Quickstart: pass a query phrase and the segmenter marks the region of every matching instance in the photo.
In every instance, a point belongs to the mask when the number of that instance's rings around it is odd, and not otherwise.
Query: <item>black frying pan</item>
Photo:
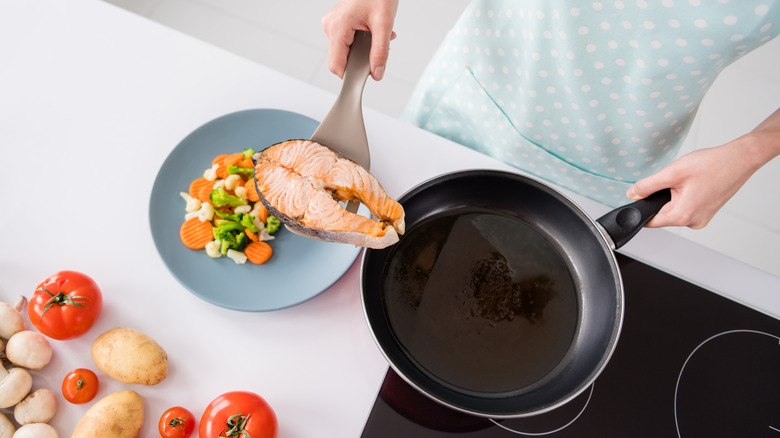
[[[628,241],[672,197],[667,189],[648,198],[615,210],[595,222],[568,198],[541,182],[508,172],[477,170],[447,174],[421,184],[398,199],[405,209],[407,232],[396,246],[380,250],[367,249],[362,260],[361,290],[365,315],[376,341],[392,368],[415,389],[445,405],[467,413],[494,418],[522,417],[549,411],[573,399],[593,382],[606,365],[616,345],[623,320],[623,293],[621,277],[613,251]]]

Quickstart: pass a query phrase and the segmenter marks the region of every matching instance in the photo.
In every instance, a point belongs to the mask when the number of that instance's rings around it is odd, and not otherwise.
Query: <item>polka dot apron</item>
[[[624,193],[633,182],[657,172],[675,158],[702,99],[720,71],[745,54],[773,38],[780,30],[780,1],[728,0],[659,0],[580,2],[557,0],[480,0],[472,2],[446,37],[418,83],[403,118],[427,130],[487,154],[530,173],[614,207],[629,202]]]

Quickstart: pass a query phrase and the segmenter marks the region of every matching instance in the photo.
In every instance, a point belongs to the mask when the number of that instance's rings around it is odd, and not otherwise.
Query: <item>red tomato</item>
[[[186,438],[190,436],[194,430],[195,424],[195,420],[193,414],[188,410],[179,406],[167,409],[160,418],[158,425],[158,430],[162,438]]]
[[[95,373],[88,369],[83,368],[79,368],[67,374],[62,384],[62,393],[65,399],[70,402],[76,404],[82,404],[93,400],[97,393],[99,385],[99,380]]]
[[[200,420],[199,433],[200,438],[215,438],[220,437],[243,438],[276,438],[278,427],[275,413],[268,403],[260,396],[251,392],[235,391],[225,393],[219,396],[208,405]]]
[[[61,271],[44,280],[37,288],[29,302],[28,309],[28,315],[31,322],[41,333],[53,339],[60,340],[72,339],[81,336],[90,329],[98,317],[102,309],[102,295],[97,285],[89,276],[73,271]]]

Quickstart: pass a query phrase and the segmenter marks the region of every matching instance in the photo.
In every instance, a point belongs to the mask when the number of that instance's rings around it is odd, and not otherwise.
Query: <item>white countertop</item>
[[[59,412],[51,422],[64,437],[69,435],[88,406],[69,405],[57,391],[65,374],[76,367],[96,369],[88,354],[92,340],[110,327],[129,326],[150,335],[169,353],[170,375],[158,386],[124,385],[101,374],[99,398],[117,390],[133,389],[145,399],[146,417],[142,436],[156,436],[156,423],[165,408],[182,404],[199,417],[208,402],[225,391],[246,390],[262,394],[278,414],[281,437],[359,437],[387,367],[364,320],[360,302],[359,259],[339,281],[321,295],[298,306],[276,312],[252,313],[225,310],[194,297],[169,274],[154,246],[148,226],[149,196],[157,171],[172,148],[199,125],[225,114],[249,108],[275,108],[297,112],[319,120],[329,110],[335,96],[97,0],[29,0],[0,2],[0,180],[4,192],[0,224],[0,300],[14,302],[20,294],[30,296],[37,284],[49,275],[66,268],[92,275],[104,293],[104,311],[92,330],[77,340],[52,342],[55,357],[45,369],[34,374],[34,387],[48,387],[58,394]],[[620,251],[780,318],[780,279],[735,261],[665,231],[646,229]],[[470,168],[512,169],[496,161],[368,109],[364,116],[372,152],[372,171],[394,197],[427,179],[449,171]],[[591,216],[598,217],[609,209],[592,201],[569,193]],[[243,346],[240,356],[224,349],[226,341]]]

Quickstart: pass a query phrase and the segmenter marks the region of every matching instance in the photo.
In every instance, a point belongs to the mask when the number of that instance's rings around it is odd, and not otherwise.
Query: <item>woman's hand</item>
[[[697,150],[679,158],[656,174],[638,181],[628,189],[627,196],[634,200],[642,199],[661,189],[671,188],[672,198],[647,225],[648,227],[685,226],[695,229],[704,228],[719,210],[744,184],[759,168],[780,154],[780,111],[779,109],[750,133],[721,146]]]
[[[322,17],[322,25],[329,41],[329,70],[343,79],[349,48],[353,41],[356,30],[369,31],[372,35],[372,44],[370,52],[370,60],[371,74],[374,80],[379,80],[383,77],[389,53],[389,45],[395,34],[392,29],[398,5],[398,0],[342,0]]]

